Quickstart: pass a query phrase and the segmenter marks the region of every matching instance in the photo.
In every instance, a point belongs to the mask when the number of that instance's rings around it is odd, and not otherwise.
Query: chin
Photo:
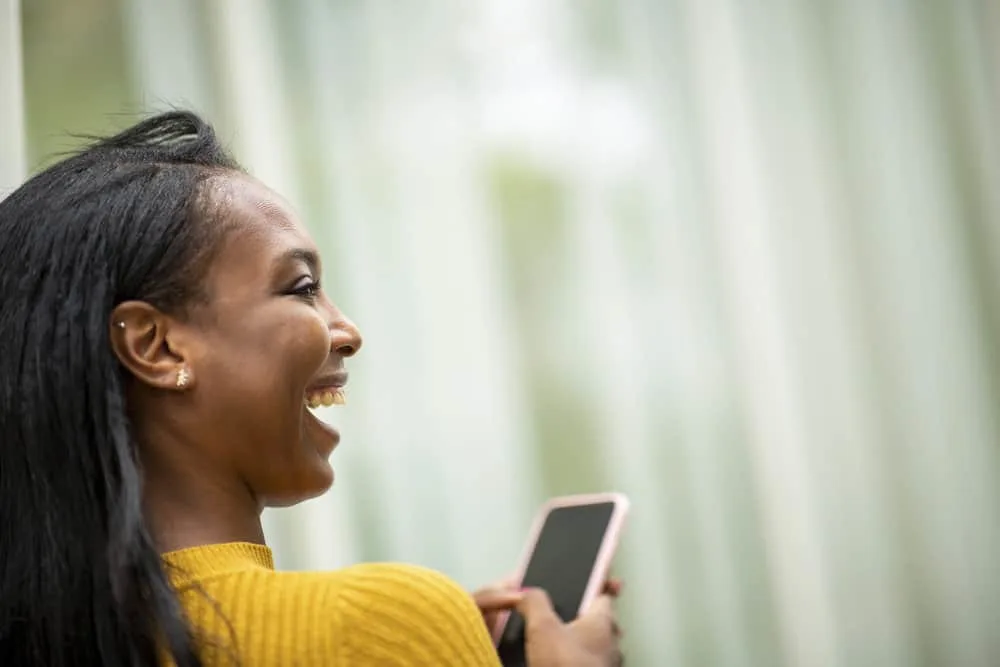
[[[322,495],[328,491],[332,486],[334,481],[334,472],[332,466],[326,459],[322,459],[320,464],[315,471],[316,475],[316,483],[313,488],[303,500],[314,498]]]
[[[332,487],[334,479],[334,473],[331,465],[323,458],[307,471],[297,476],[295,485],[290,485],[281,491],[264,494],[264,506],[274,508],[281,508],[290,507],[322,495]]]

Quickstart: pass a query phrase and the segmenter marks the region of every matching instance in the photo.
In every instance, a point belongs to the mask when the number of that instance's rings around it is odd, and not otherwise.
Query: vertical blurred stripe
[[[780,279],[774,288],[788,300],[789,353],[796,361],[801,379],[798,389],[806,429],[804,447],[815,495],[821,548],[827,553],[830,602],[836,622],[835,644],[843,650],[839,660],[845,664],[912,665],[906,650],[909,615],[891,562],[897,551],[883,537],[891,525],[885,496],[878,437],[882,425],[875,409],[864,311],[856,299],[851,239],[844,221],[853,216],[838,158],[830,91],[821,84],[830,76],[823,47],[823,18],[802,3],[787,0],[773,3],[769,12],[744,12],[751,77],[755,82],[762,140],[770,149],[761,153],[766,170],[779,176],[768,185],[775,204],[771,216],[775,230],[790,230],[773,238],[775,269]],[[855,602],[861,594],[870,596],[871,602],[860,609]]]
[[[177,0],[167,3],[150,0],[129,0],[122,3],[125,40],[129,55],[128,63],[133,85],[139,96],[139,110],[144,111],[174,107],[191,108],[216,120],[220,114],[219,97],[214,91],[217,87],[212,75],[212,47],[208,40],[209,34],[196,0]]]
[[[276,9],[266,0],[220,0],[207,4],[207,13],[203,18],[208,24],[220,75],[215,83],[222,91],[235,149],[253,174],[293,202],[301,202],[301,179],[294,156],[293,130],[294,124],[290,102],[273,14]]]
[[[975,306],[969,280],[970,257],[959,232],[970,222],[959,209],[943,140],[940,91],[932,90],[927,64],[933,48],[918,30],[917,15],[894,3],[876,4],[856,2],[844,5],[850,26],[859,41],[844,58],[866,85],[858,88],[855,122],[866,158],[857,165],[862,196],[871,208],[860,237],[874,262],[869,266],[870,296],[882,342],[880,370],[892,399],[887,416],[893,429],[887,443],[898,467],[909,575],[922,594],[918,601],[918,626],[932,658],[943,664],[980,665],[995,663],[990,630],[997,620],[983,613],[997,601],[997,492],[997,411],[985,354],[998,341],[982,339],[981,311]]]
[[[23,180],[26,166],[22,50],[20,0],[0,0],[0,138],[0,200]]]
[[[707,214],[719,259],[724,303],[732,331],[739,394],[747,422],[764,535],[787,664],[809,667],[840,665],[831,603],[829,570],[806,443],[810,441],[802,392],[803,375],[792,354],[791,319],[778,266],[778,233],[771,212],[779,206],[771,196],[775,186],[766,167],[761,132],[763,114],[755,97],[745,33],[735,4],[722,0],[687,4],[683,25],[689,36],[700,123],[710,207]]]

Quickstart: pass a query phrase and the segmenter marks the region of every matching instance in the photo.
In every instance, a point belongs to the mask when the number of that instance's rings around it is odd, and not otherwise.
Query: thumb
[[[613,599],[610,594],[602,594],[592,601],[580,616],[593,617],[603,620],[613,618],[614,614]]]
[[[615,617],[612,597],[606,594],[595,599],[573,623],[574,626],[585,626],[589,631],[596,632],[600,636],[612,633],[615,626]]]
[[[543,632],[562,625],[561,619],[556,615],[550,599],[546,592],[541,589],[528,589],[523,594],[522,601],[517,605],[517,609],[525,619],[525,628],[527,633],[535,634],[539,632]]]

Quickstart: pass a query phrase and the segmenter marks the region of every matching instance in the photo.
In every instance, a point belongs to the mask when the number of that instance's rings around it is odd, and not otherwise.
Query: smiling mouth
[[[344,405],[346,402],[346,395],[343,387],[326,387],[307,391],[304,400],[304,404],[311,409],[315,409],[323,406],[327,407],[335,405]]]
[[[345,369],[339,368],[332,372],[322,375],[315,379],[313,383],[306,387],[303,400],[306,407],[312,409],[337,405],[343,405],[347,402],[344,388],[347,383],[349,375]]]

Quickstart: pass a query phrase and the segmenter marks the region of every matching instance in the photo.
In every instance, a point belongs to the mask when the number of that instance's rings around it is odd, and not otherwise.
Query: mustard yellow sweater
[[[275,572],[271,550],[264,546],[246,543],[225,543],[165,553],[166,568],[194,627],[199,631],[206,667],[238,664],[244,667],[378,666],[383,667],[499,667],[500,663],[481,616],[471,597],[450,579],[434,571],[415,566],[393,564],[366,564],[329,572]]]

